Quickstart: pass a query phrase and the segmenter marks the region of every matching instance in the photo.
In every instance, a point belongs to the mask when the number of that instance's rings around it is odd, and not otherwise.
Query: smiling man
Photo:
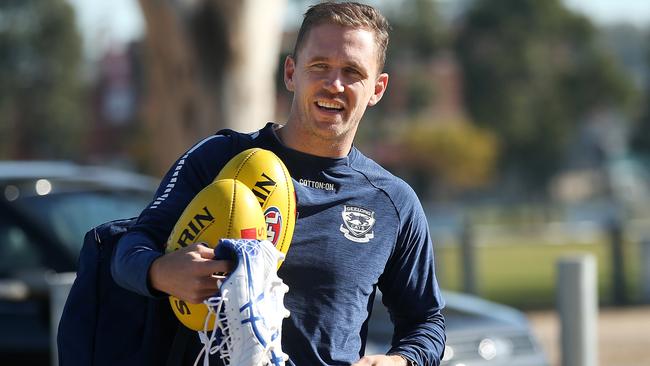
[[[444,319],[441,313],[443,303],[435,275],[433,248],[425,216],[416,195],[408,185],[379,166],[353,146],[353,140],[366,109],[380,101],[388,85],[389,75],[383,72],[389,25],[385,18],[374,8],[363,4],[326,2],[311,7],[305,15],[292,56],[287,57],[284,66],[284,81],[293,98],[289,117],[284,125],[270,123],[260,131],[250,134],[228,131],[204,139],[187,152],[171,169],[160,185],[155,204],[143,211],[137,223],[120,241],[112,268],[114,279],[124,287],[148,296],[172,295],[190,302],[199,302],[216,292],[217,284],[211,274],[230,270],[230,262],[213,259],[213,251],[197,244],[163,255],[164,243],[176,221],[189,201],[214,178],[232,156],[250,146],[271,150],[283,160],[293,178],[296,189],[298,215],[290,251],[278,274],[290,288],[284,302],[292,315],[282,323],[282,349],[289,355],[288,365],[438,365],[444,348]],[[377,287],[381,290],[395,327],[392,348],[384,355],[364,355],[368,321]]]
[[[302,30],[299,36],[293,56],[286,57],[285,66],[285,83],[288,90],[294,93],[290,116],[284,128],[279,130],[281,137],[286,144],[298,150],[320,156],[336,158],[346,156],[349,152],[360,121],[367,107],[375,105],[381,99],[388,84],[388,74],[381,72],[383,67],[385,47],[388,35],[385,29],[357,28],[334,23],[315,23],[323,17],[313,14],[314,18],[307,25],[313,27]],[[312,8],[313,13],[319,9]]]

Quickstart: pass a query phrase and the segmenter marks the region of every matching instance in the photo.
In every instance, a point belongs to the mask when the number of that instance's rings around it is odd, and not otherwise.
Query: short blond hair
[[[304,15],[303,21],[299,30],[293,53],[294,59],[297,59],[299,51],[305,41],[310,30],[316,26],[323,24],[336,24],[342,26],[366,29],[374,33],[376,46],[377,46],[379,71],[383,69],[385,63],[387,46],[388,46],[390,25],[387,20],[378,10],[371,6],[354,2],[346,2],[338,3],[329,1],[311,6]]]

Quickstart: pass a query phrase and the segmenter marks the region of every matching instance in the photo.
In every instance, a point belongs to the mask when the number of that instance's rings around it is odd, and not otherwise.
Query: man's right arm
[[[212,250],[208,248],[200,248],[195,245],[176,252],[164,255],[165,243],[173,227],[187,205],[197,193],[212,181],[232,154],[232,139],[227,136],[211,136],[198,143],[180,158],[175,163],[163,179],[151,204],[143,210],[135,225],[120,240],[112,259],[111,272],[114,280],[122,287],[143,295],[156,297],[172,294],[188,301],[195,295],[188,295],[182,289],[191,288],[195,282],[205,278],[204,272],[216,268],[222,268],[224,264],[210,263],[203,266],[196,266],[196,262],[217,262],[210,259]]]
[[[150,238],[144,233],[135,231],[127,233],[120,239],[114,253],[111,265],[111,273],[116,283],[124,288],[142,295],[152,297],[161,297],[166,295],[156,290],[151,285],[149,278],[149,270],[153,263],[155,261],[163,256],[163,250]]]

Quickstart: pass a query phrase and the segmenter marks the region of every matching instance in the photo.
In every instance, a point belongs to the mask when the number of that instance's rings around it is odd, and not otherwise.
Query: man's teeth
[[[317,104],[320,107],[322,107],[330,109],[341,109],[343,108],[341,104],[337,103],[328,102],[322,101],[318,101]]]

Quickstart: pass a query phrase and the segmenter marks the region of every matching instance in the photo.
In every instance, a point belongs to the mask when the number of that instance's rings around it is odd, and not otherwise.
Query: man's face
[[[373,32],[368,30],[328,24],[322,24],[311,29],[297,55],[297,60],[289,56],[285,63],[285,83],[288,90],[294,92],[290,122],[299,134],[301,140],[310,143],[327,141],[336,144],[351,144],[358,125],[367,107],[376,104],[381,98],[388,82],[388,74],[379,74],[377,49]]]

